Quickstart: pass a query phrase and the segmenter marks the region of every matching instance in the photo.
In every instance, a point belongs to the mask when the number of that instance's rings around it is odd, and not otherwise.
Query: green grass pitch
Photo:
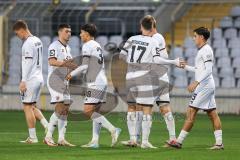
[[[125,160],[130,159],[135,160],[139,159],[162,160],[235,160],[240,158],[240,117],[232,115],[220,115],[223,126],[223,139],[225,147],[225,150],[219,151],[212,151],[205,149],[214,144],[214,136],[212,130],[212,126],[207,116],[205,115],[198,115],[194,127],[192,131],[185,141],[183,149],[179,150],[168,148],[162,148],[163,143],[168,137],[164,122],[162,118],[158,116],[154,119],[150,137],[152,144],[160,148],[156,149],[146,150],[138,148],[131,148],[125,147],[119,144],[114,148],[110,148],[111,139],[110,134],[104,129],[102,129],[100,139],[100,149],[84,149],[79,146],[86,143],[91,139],[91,121],[69,121],[66,138],[70,141],[78,146],[73,148],[63,147],[49,147],[42,143],[44,132],[39,123],[37,123],[37,132],[39,143],[31,145],[18,143],[19,141],[25,139],[28,134],[23,112],[17,111],[0,111],[0,160],[7,160],[5,159],[13,160],[82,160],[94,159],[107,160]],[[122,129],[122,133],[120,136],[119,140],[128,140],[128,134],[124,113],[112,113],[107,116],[112,123]],[[176,132],[179,133],[184,121],[184,116],[179,114],[176,118]],[[48,120],[51,113],[52,112],[44,112]],[[57,135],[55,131],[54,139],[57,139]]]

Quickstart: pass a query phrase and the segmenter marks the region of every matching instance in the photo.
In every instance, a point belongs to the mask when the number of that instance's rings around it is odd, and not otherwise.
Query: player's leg
[[[36,125],[36,119],[33,112],[33,105],[35,104],[31,103],[23,103],[23,106],[26,120],[29,132],[29,137],[24,141],[20,141],[23,143],[37,143],[38,141],[36,134],[35,123]]]
[[[52,136],[56,127],[57,127],[58,119],[58,117],[56,111],[54,111],[49,120],[48,129],[47,130],[46,137],[48,138],[52,138]],[[56,104],[55,109],[57,105],[58,104]]]
[[[120,129],[117,128],[110,123],[105,117],[106,116],[104,116],[97,112],[95,112],[95,105],[91,104],[89,104],[85,103],[84,106],[84,112],[86,116],[87,116],[97,123],[102,125],[102,127],[106,128],[112,135],[113,139],[112,140],[112,146],[114,146],[116,144],[118,137],[120,133]],[[95,143],[98,144],[98,142]]]
[[[137,144],[140,144],[141,142],[141,138],[142,126],[143,114],[143,110],[142,106],[137,105],[136,108],[136,140]]]
[[[57,103],[55,110],[57,114],[58,120],[58,135],[59,133],[58,140],[58,145],[61,146],[69,146],[71,147],[76,146],[72,144],[67,141],[66,142],[65,135],[68,121],[67,120],[69,109],[70,106],[63,103]]]
[[[128,130],[130,138],[130,141],[133,143],[137,142],[136,141],[136,107],[134,103],[129,104],[131,103],[129,103],[128,107],[127,118],[127,122]]]
[[[157,148],[153,146],[149,141],[149,137],[151,129],[152,123],[152,105],[147,105],[137,104],[138,107],[142,107],[143,108],[143,112],[142,127],[142,141],[141,148]]]
[[[48,126],[48,123],[46,119],[43,115],[41,111],[38,109],[36,105],[33,107],[34,116],[35,114],[36,119],[40,121],[40,122],[44,129],[45,127],[45,130]]]
[[[174,117],[173,116],[170,105],[169,86],[169,82],[167,81],[162,81],[162,79],[159,83],[160,87],[160,93],[159,98],[156,102],[159,107],[160,112],[164,118],[168,132],[169,132],[169,139],[168,141],[176,140],[175,125]]]
[[[134,92],[138,89],[134,86],[134,80],[130,79],[129,78],[126,82],[127,88],[126,86],[127,94],[127,100],[126,100],[128,104],[127,118],[126,116],[128,130],[130,139],[126,141],[121,141],[121,145],[122,144],[126,146],[135,147],[137,146],[137,127],[141,129],[141,121],[139,125],[139,123],[137,123],[137,117],[139,120],[136,109],[136,92]],[[140,128],[139,126],[140,124]]]
[[[217,109],[214,109],[212,110],[207,111],[207,113],[209,117],[212,122],[214,130],[215,139],[216,141],[214,146],[209,149],[224,149],[224,148],[222,140],[222,130],[221,121],[216,110]]]
[[[37,81],[30,81],[28,82],[27,83],[27,89],[22,96],[22,101],[24,109],[25,116],[29,130],[29,138],[26,140],[20,142],[27,143],[37,143],[38,141],[36,134],[35,123],[36,125],[36,118],[34,114],[34,106],[35,106],[39,96],[40,92],[41,83]]]
[[[183,142],[191,130],[193,126],[195,119],[197,113],[199,109],[197,108],[196,108],[189,106],[187,110],[186,117],[183,127],[176,141],[175,142],[171,141],[172,142],[168,144],[171,146],[177,148],[181,148]]]
[[[169,141],[175,140],[176,139],[175,126],[175,122],[171,109],[169,102],[161,102],[159,105],[160,111],[164,118],[169,134]]]
[[[91,142],[99,142],[99,138],[102,125],[98,123],[97,123],[94,121],[92,121],[92,138]],[[95,112],[99,112],[100,110],[101,104],[103,103],[101,103],[95,107]]]

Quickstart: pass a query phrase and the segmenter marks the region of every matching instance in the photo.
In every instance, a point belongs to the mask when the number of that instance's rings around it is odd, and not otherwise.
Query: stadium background
[[[239,144],[240,84],[240,0],[120,0],[45,0],[0,0],[0,121],[0,159],[37,160],[49,159],[53,160],[108,159],[152,159],[183,160],[193,159],[204,160],[233,160],[240,156]],[[139,148],[127,148],[120,145],[113,149],[109,147],[110,141],[109,135],[105,130],[101,130],[100,148],[96,150],[81,149],[79,145],[86,144],[91,137],[91,121],[79,121],[80,114],[83,106],[78,90],[74,91],[73,96],[74,102],[71,107],[71,116],[68,124],[67,138],[79,146],[72,148],[58,147],[52,149],[41,143],[30,145],[20,144],[19,141],[27,137],[27,129],[20,101],[18,86],[21,70],[21,42],[12,31],[12,24],[18,19],[26,20],[32,33],[41,38],[44,46],[43,73],[46,81],[47,71],[47,49],[49,44],[56,39],[56,30],[59,23],[69,23],[72,28],[72,37],[69,43],[72,48],[72,56],[79,56],[82,44],[79,39],[79,27],[86,22],[95,23],[99,29],[97,40],[106,50],[104,51],[107,68],[107,75],[109,83],[109,92],[115,94],[112,81],[114,77],[118,85],[123,85],[121,79],[124,75],[117,77],[111,75],[111,66],[115,66],[114,71],[121,74],[125,67],[122,63],[111,63],[113,52],[112,47],[119,45],[130,36],[139,33],[139,19],[146,14],[153,14],[157,21],[158,31],[163,34],[167,42],[170,58],[183,57],[192,66],[197,49],[192,42],[192,30],[197,27],[202,26],[208,27],[211,31],[211,37],[209,41],[213,47],[215,56],[214,77],[216,85],[216,99],[223,126],[223,140],[225,147],[225,151],[214,152],[205,149],[214,143],[211,123],[206,115],[198,115],[196,123],[182,150],[178,151],[164,148],[153,150],[143,150]],[[191,95],[187,91],[186,87],[193,78],[193,74],[174,68],[170,68],[169,73],[173,87],[171,94],[171,105],[175,116],[176,126],[176,133],[178,134],[184,121],[184,113]],[[112,108],[116,111],[106,115],[114,124],[123,130],[119,140],[125,140],[129,138],[125,119],[127,106],[122,100],[116,101],[111,96],[109,103],[114,103],[118,106]],[[155,111],[150,140],[153,144],[160,147],[168,136],[163,118]],[[41,95],[39,108],[43,110],[44,114],[48,120],[53,108],[50,104],[50,96],[45,85]],[[39,141],[43,139],[44,131],[37,122],[37,133]],[[155,106],[154,111],[158,110]]]
[[[0,0],[0,67],[1,71],[0,78],[0,98],[1,104],[0,109],[4,110],[21,109],[19,97],[18,84],[20,80],[21,66],[21,46],[22,42],[16,37],[12,31],[12,24],[18,19],[22,19],[26,20],[32,33],[41,38],[44,47],[43,66],[43,72],[46,83],[47,71],[47,49],[50,43],[56,39],[56,30],[59,23],[69,23],[72,28],[72,37],[69,44],[72,48],[72,53],[74,57],[79,56],[82,44],[79,38],[79,29],[81,25],[87,22],[91,22],[96,24],[99,30],[99,34],[96,40],[105,48],[113,43],[118,46],[131,35],[139,34],[139,21],[145,14],[153,14],[157,21],[158,31],[165,36],[168,47],[170,58],[183,57],[192,66],[194,62],[194,57],[197,51],[192,39],[192,30],[197,27],[202,26],[208,27],[211,31],[211,38],[208,42],[213,46],[215,55],[214,77],[217,88],[216,97],[219,112],[240,114],[240,22],[240,0],[187,0],[183,1],[179,0],[120,0],[122,1],[108,0],[48,0]],[[172,107],[175,112],[184,112],[190,97],[185,87],[193,80],[194,75],[183,70],[175,68],[170,68],[169,73],[173,87],[171,94],[172,100]],[[45,87],[41,96],[40,103],[40,108],[44,110],[51,110],[52,108],[49,103],[50,97],[46,87]],[[112,53],[105,50],[104,53],[106,59],[109,83],[109,89],[112,93],[113,87],[111,80],[111,59]],[[74,92],[72,110],[81,110],[78,92]],[[119,100],[119,104],[114,111],[126,111],[126,105]],[[120,63],[115,70],[120,70],[125,67]]]

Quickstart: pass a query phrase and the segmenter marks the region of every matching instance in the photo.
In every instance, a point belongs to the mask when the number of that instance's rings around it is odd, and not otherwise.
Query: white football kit
[[[104,63],[104,59],[101,47],[99,43],[93,40],[91,40],[83,44],[82,49],[82,64],[78,68],[71,72],[71,76],[75,76],[81,72],[85,72],[87,87],[86,95],[84,103],[87,104],[96,104],[102,102],[107,88],[107,79],[105,74]]]
[[[65,100],[64,97],[64,89],[62,89],[64,85],[63,83],[62,83],[65,77],[68,73],[69,72],[67,68],[65,67],[60,67],[52,66],[48,64],[48,73],[47,86],[51,96],[51,103],[63,102]],[[56,60],[62,61],[72,59],[71,50],[69,46],[70,45],[65,45],[63,44],[58,40],[50,44],[49,48],[48,49],[48,58],[56,58]],[[70,99],[70,95],[66,96]],[[57,69],[60,72],[56,72]],[[59,74],[57,73],[61,72],[61,74]]]
[[[159,77],[160,85],[159,83],[160,87],[160,95],[157,97],[156,102],[159,102],[159,104],[164,103],[170,103],[169,88],[169,82],[168,73],[166,72],[165,74]],[[152,37],[157,40],[157,41],[159,45],[160,50],[162,53],[163,58],[168,58],[168,54],[167,53],[165,40],[163,36],[161,34],[157,33],[152,36]],[[167,72],[167,69],[168,71],[167,66],[166,66],[159,64],[159,69],[163,68],[164,66]]]
[[[120,53],[120,57],[126,56],[125,57],[127,64],[128,62],[128,67],[126,76],[127,96],[127,102],[130,103],[135,103],[147,105],[152,105],[155,101],[157,94],[159,86],[158,77],[154,77],[151,73],[151,66],[153,62],[154,64],[154,57],[156,56],[160,56],[160,53],[159,46],[156,40],[151,37],[142,35],[135,35],[137,36],[133,36],[128,39]]]
[[[199,82],[199,84],[195,90],[193,94],[192,98],[189,104],[189,106],[197,108],[204,110],[207,110],[216,108],[215,95],[215,85],[212,73],[212,69],[214,61],[214,57],[212,49],[208,44],[206,44],[200,48],[195,59],[195,68],[186,65],[186,69],[190,71],[194,71],[195,73],[195,80]]]
[[[43,84],[42,65],[42,54],[43,48],[41,40],[37,37],[33,36],[29,36],[24,42],[22,48],[22,80],[20,81],[24,81],[26,84],[26,88],[27,88],[26,92],[22,93],[21,94],[21,99],[23,103],[35,103],[37,102],[40,95],[41,87]]]

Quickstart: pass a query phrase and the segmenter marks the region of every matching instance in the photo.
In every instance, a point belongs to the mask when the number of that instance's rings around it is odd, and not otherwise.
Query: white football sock
[[[45,128],[49,127],[48,126],[48,123],[46,119],[43,117],[40,121],[41,125]]]
[[[137,141],[140,141],[141,134],[142,128],[142,123],[143,115],[143,111],[136,111],[136,131]]]
[[[58,142],[59,142],[65,139],[65,136],[67,124],[67,119],[65,118],[59,118],[58,121],[58,134],[59,132]]]
[[[152,124],[152,115],[148,114],[147,115],[143,115],[142,126],[142,143],[148,143],[148,141],[149,137]]]
[[[135,116],[136,112],[128,112],[127,115],[127,123],[130,139],[130,140],[135,142],[136,140],[136,114]]]
[[[217,145],[221,145],[222,143],[222,130],[215,130],[214,132],[216,143]]]
[[[172,112],[169,112],[167,113],[163,116],[166,123],[167,128],[169,133],[169,140],[175,140],[176,138],[175,127],[175,123],[174,118],[172,114]]]
[[[36,129],[34,128],[30,128],[28,129],[29,131],[29,137],[35,139],[37,138],[36,133]]]
[[[187,136],[187,135],[190,133],[183,130],[182,129],[177,139],[177,142],[181,144],[182,144],[184,140]]]
[[[115,127],[102,115],[96,112],[94,112],[91,117],[91,119],[97,123],[101,124],[102,126],[108,130],[110,131],[108,132],[112,132],[111,133],[115,131]]]
[[[97,123],[94,121],[92,121],[92,141],[96,141],[94,142],[98,143],[99,139],[100,132],[101,128],[101,124]]]
[[[47,135],[46,133],[46,137],[52,138],[53,133],[57,125],[58,121],[58,116],[57,118],[55,111],[51,116],[49,121]]]

